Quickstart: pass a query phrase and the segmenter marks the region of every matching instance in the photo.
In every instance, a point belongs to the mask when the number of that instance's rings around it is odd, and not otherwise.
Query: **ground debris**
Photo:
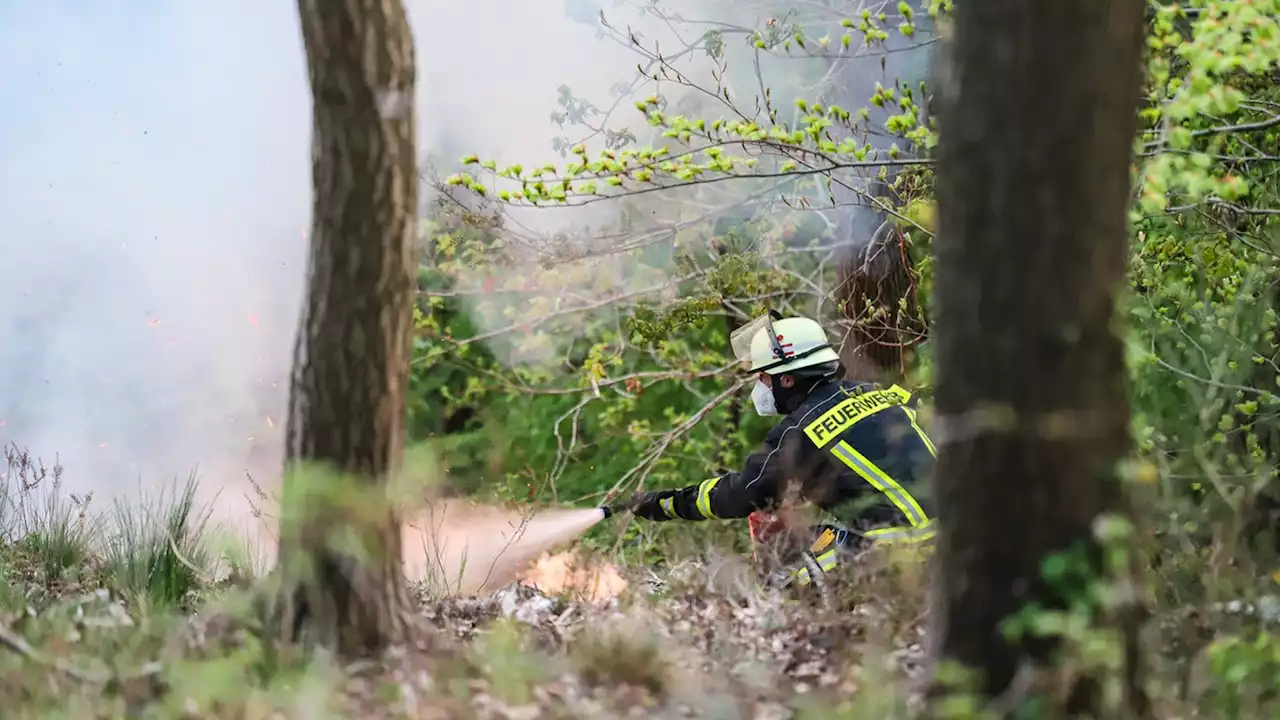
[[[867,653],[877,652],[877,666],[892,665],[890,674],[905,680],[918,673],[923,664],[923,627],[902,634],[903,642],[892,647],[870,648],[863,625],[884,613],[873,607],[857,607],[841,613],[815,613],[813,606],[779,594],[719,595],[679,581],[656,593],[635,584],[634,602],[591,603],[548,595],[530,586],[514,583],[486,597],[452,597],[424,600],[419,611],[433,641],[391,653],[379,666],[353,673],[344,694],[344,707],[361,717],[432,717],[537,720],[541,718],[796,718],[796,697],[837,702],[863,690],[857,666]],[[493,667],[493,659],[476,660],[476,648],[501,623],[524,636],[528,662],[514,670]],[[502,650],[504,665],[514,650]]]

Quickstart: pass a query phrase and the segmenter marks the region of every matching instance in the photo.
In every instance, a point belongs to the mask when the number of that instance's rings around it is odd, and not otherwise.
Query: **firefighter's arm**
[[[776,427],[769,435],[761,448],[748,457],[742,471],[724,474],[678,490],[645,492],[631,508],[635,515],[646,519],[660,521],[679,519],[692,521],[743,518],[756,510],[771,508],[778,496],[781,485],[783,454],[781,447],[784,441],[789,442],[798,431],[791,425]]]
[[[930,453],[936,456],[936,449],[932,440],[921,422],[920,413],[919,397],[904,390],[895,384],[892,389],[905,398],[902,408],[910,422],[912,427],[928,448]]]

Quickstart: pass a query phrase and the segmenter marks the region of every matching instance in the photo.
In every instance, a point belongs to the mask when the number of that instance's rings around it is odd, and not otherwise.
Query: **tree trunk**
[[[938,656],[979,671],[982,694],[1022,704],[1009,687],[1022,668],[1051,665],[1056,643],[1005,640],[1001,623],[1030,603],[1059,608],[1063,601],[1042,582],[1041,567],[1048,556],[1078,544],[1096,550],[1090,527],[1103,513],[1126,513],[1116,466],[1130,451],[1127,381],[1121,342],[1115,332],[1115,297],[1124,282],[1127,251],[1127,206],[1139,94],[1144,2],[1140,0],[1055,0],[1051,2],[967,0],[956,7],[954,44],[943,70],[938,192],[940,225],[936,249],[938,458],[936,488],[942,524],[939,547]],[[1145,712],[1136,681],[1136,621],[1117,621],[1124,643],[1129,712]],[[1098,712],[1097,679],[1083,678],[1059,697],[1068,713]]]
[[[410,358],[418,176],[416,167],[415,68],[413,38],[401,0],[299,0],[299,6],[313,98],[313,198],[309,287],[296,346],[287,433],[286,482],[279,553],[280,595],[275,617],[283,639],[322,645],[349,656],[375,652],[404,638],[408,597],[401,561],[401,525],[390,491],[390,479],[402,460],[406,385]],[[319,475],[303,467],[331,470]]]
[[[901,233],[889,223],[887,213],[879,212],[881,225],[860,245],[841,258],[837,270],[837,284],[832,294],[843,318],[839,351],[846,379],[886,383],[905,382],[908,366],[924,330],[924,324],[920,318],[913,277],[915,269],[905,247]],[[887,199],[890,194],[884,183],[878,183],[877,196]]]

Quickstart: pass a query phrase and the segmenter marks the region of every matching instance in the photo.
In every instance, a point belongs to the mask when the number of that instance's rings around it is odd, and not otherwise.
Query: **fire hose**
[[[822,525],[813,527],[815,538],[808,548],[799,553],[798,567],[788,571],[776,571],[768,574],[766,581],[770,586],[785,587],[794,584],[805,586],[812,584],[824,591],[824,576],[837,564],[837,555],[842,549],[847,539],[848,531],[829,525]],[[788,524],[775,514],[763,511],[757,511],[750,514],[747,519],[753,549],[752,556],[754,561],[760,562],[759,549],[772,539],[782,535],[789,530]],[[605,519],[630,509],[630,505],[625,502],[618,505],[605,505],[599,507]]]

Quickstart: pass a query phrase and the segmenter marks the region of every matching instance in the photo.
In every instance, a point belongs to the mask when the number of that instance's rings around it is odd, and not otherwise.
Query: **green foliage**
[[[1267,102],[1275,96],[1274,86],[1267,88],[1265,79],[1280,59],[1280,2],[1269,0],[1242,2],[1209,2],[1201,0],[1184,5],[1159,5],[1149,42],[1152,90],[1151,105],[1141,114],[1151,129],[1144,134],[1142,148],[1155,151],[1144,168],[1141,207],[1147,213],[1163,210],[1172,196],[1177,203],[1235,202],[1250,194],[1254,169],[1235,161],[1266,153],[1257,148],[1275,148],[1280,140],[1280,122],[1275,122],[1274,108],[1267,110]],[[1187,24],[1189,9],[1197,12]]]
[[[1140,154],[1131,277],[1134,294],[1127,300],[1136,433],[1140,450],[1156,464],[1168,512],[1151,517],[1172,535],[1205,538],[1215,523],[1245,516],[1256,498],[1275,493],[1275,397],[1277,347],[1276,296],[1280,187],[1276,179],[1280,141],[1280,93],[1270,79],[1280,61],[1280,2],[1157,4],[1148,42],[1150,103],[1140,112],[1145,128],[1137,142]]]
[[[59,463],[49,468],[13,443],[0,448],[5,468],[0,478],[0,543],[15,548],[17,565],[25,568],[29,566],[49,582],[67,581],[73,585],[81,580],[81,572],[93,549],[92,544],[97,535],[98,519],[90,513],[91,498],[67,494],[62,486],[63,469]]]
[[[96,535],[96,519],[88,515],[87,503],[79,503],[69,499],[55,486],[51,492],[46,492],[38,504],[33,508],[25,532],[20,541],[22,550],[38,561],[40,570],[47,578],[56,580],[82,569],[92,552],[91,542]]]
[[[794,219],[756,213],[749,204],[734,216],[714,216],[633,257],[659,278],[648,292],[583,304],[584,310],[565,316],[552,292],[530,292],[530,275],[512,253],[504,227],[470,221],[453,207],[436,207],[426,233],[431,281],[420,318],[421,334],[413,382],[434,401],[417,405],[412,425],[420,432],[433,423],[437,446],[445,453],[454,486],[469,492],[489,488],[505,499],[597,500],[625,484],[682,485],[736,466],[768,426],[734,400],[727,408],[708,408],[731,379],[726,315],[759,313],[769,306],[806,314],[830,305],[829,298],[808,293],[803,280],[816,276],[818,285],[833,286],[835,267],[823,259],[820,248],[833,240],[829,227],[799,209]],[[699,118],[676,112],[682,101],[657,93],[636,101],[635,108],[661,143],[643,147],[614,134],[594,156],[583,143],[556,145],[569,159],[567,166],[516,164],[503,168],[472,154],[443,185],[498,199],[501,205],[575,202],[728,179],[796,195],[796,208],[810,207],[822,196],[834,202],[832,184],[870,173],[890,183],[889,197],[869,199],[903,228],[913,254],[925,260],[932,222],[927,153],[937,139],[922,109],[930,91],[924,83],[885,78],[858,114],[835,103],[797,98],[793,112],[774,101],[767,87],[756,117],[742,112],[723,85],[705,94],[721,99],[728,116]],[[763,38],[769,53],[822,52],[830,41],[807,42],[804,28],[777,21],[747,39],[758,47]],[[845,46],[857,36],[861,52],[885,47],[883,14],[841,23]],[[554,344],[558,363],[510,366],[501,356]],[[561,87],[562,123],[585,122],[588,105]],[[694,83],[654,54],[646,71],[690,88]],[[705,35],[707,53],[724,65],[732,53],[719,34]],[[806,240],[813,252],[785,255],[767,250],[780,242],[803,248]],[[901,37],[916,33],[919,20],[907,5]],[[468,417],[465,426],[440,433],[441,417]],[[587,283],[561,275],[562,263],[552,275],[574,291]],[[951,4],[932,3],[925,28]],[[871,132],[891,134],[897,144],[873,142]],[[453,339],[484,337],[483,347]]]
[[[1221,594],[1250,596],[1266,590],[1280,557],[1259,542],[1257,509],[1280,495],[1275,479],[1280,450],[1278,287],[1280,264],[1280,92],[1273,79],[1280,63],[1280,1],[1153,3],[1148,36],[1146,85],[1136,152],[1129,286],[1120,301],[1116,328],[1126,339],[1137,455],[1126,476],[1140,501],[1133,526],[1108,524],[1099,531],[1174,557],[1155,571],[1165,585],[1152,595],[1156,604],[1201,604]],[[830,85],[796,98],[766,84],[769,64],[889,47],[891,42],[944,31],[949,2],[932,2],[925,8],[904,2],[891,22],[887,12],[864,10],[828,29],[784,13],[758,28],[701,29],[700,50],[716,63],[715,84],[704,86],[648,50],[642,72],[652,86],[638,90],[632,106],[643,127],[623,141],[562,143],[566,164],[504,167],[472,155],[448,182],[515,206],[595,203],[606,199],[639,209],[654,192],[693,197],[701,188],[730,181],[773,194],[798,210],[843,203],[835,190],[881,179],[887,192],[858,198],[878,210],[903,236],[923,312],[930,313],[935,222],[931,157],[938,131],[929,111],[934,89],[920,78],[885,77],[860,103],[829,102]],[[610,304],[575,328],[547,323],[574,336],[564,369],[514,370],[492,363],[486,370],[513,380],[476,403],[506,443],[486,471],[508,478],[504,497],[519,498],[512,481],[537,494],[539,475],[575,493],[552,498],[596,498],[624,480],[677,485],[736,464],[766,426],[733,406],[707,413],[693,430],[664,445],[665,439],[731,379],[711,371],[727,361],[725,307],[736,302],[747,317],[769,306],[812,312],[835,306],[856,316],[864,311],[832,296],[829,270],[807,256],[772,253],[785,222],[747,205],[713,230],[684,231],[669,257],[697,272],[663,291]],[[1098,630],[1096,620],[1133,588],[1098,576],[1095,565],[1064,556],[1046,559],[1046,577],[1065,597],[1063,609],[1032,608],[1010,624],[1010,632],[1061,639],[1080,661],[1105,672],[1118,666],[1116,639]],[[761,79],[758,97],[743,101],[722,80],[735,56],[734,35],[745,38]],[[622,547],[647,563],[658,562],[675,531],[628,528]],[[928,390],[934,366],[925,343],[910,369],[911,385]],[[956,716],[978,711],[960,693]],[[1210,586],[1200,581],[1207,572],[1233,577]],[[675,89],[716,100],[690,104]],[[822,229],[812,233],[815,245],[831,239]],[[496,447],[476,434],[475,449]],[[1129,562],[1128,549],[1107,563]]]
[[[115,529],[106,542],[105,561],[114,585],[133,602],[168,607],[186,603],[202,583],[212,564],[212,554],[206,543],[205,533],[210,510],[198,504],[196,478],[193,474],[173,497],[163,492],[154,498],[118,499],[114,505]]]
[[[734,419],[715,414],[676,438],[664,430],[692,417],[724,387],[724,370],[731,362],[726,324],[706,316],[729,298],[771,292],[787,286],[783,275],[762,266],[748,239],[736,236],[732,227],[723,235],[728,254],[674,250],[666,256],[687,272],[684,280],[658,280],[661,291],[674,290],[682,299],[662,306],[642,294],[615,307],[542,320],[542,303],[552,299],[530,288],[534,282],[507,256],[497,228],[472,214],[439,205],[425,231],[431,253],[423,273],[424,296],[415,315],[419,331],[411,380],[410,421],[412,436],[430,440],[443,457],[453,489],[494,494],[505,500],[600,501],[611,484],[641,466],[650,483],[681,484],[702,478],[696,467],[731,463],[768,427],[758,418]],[[568,336],[557,362],[509,366],[500,361],[489,343],[468,343],[464,340],[486,332],[511,353]],[[478,317],[500,327],[488,331],[475,324]],[[524,317],[538,323],[529,333],[519,326]],[[646,459],[659,444],[667,451],[650,462]]]
[[[1208,689],[1203,700],[1204,706],[1219,717],[1228,718],[1264,717],[1280,709],[1280,690],[1275,679],[1280,676],[1280,637],[1266,631],[1259,631],[1248,636],[1231,635],[1217,640],[1206,649],[1209,677]]]
[[[632,147],[614,141],[594,155],[583,142],[567,146],[571,161],[562,167],[550,163],[532,168],[519,163],[498,169],[496,162],[472,154],[462,158],[462,165],[476,170],[452,174],[445,182],[488,197],[493,191],[478,175],[491,175],[497,196],[503,203],[532,205],[583,202],[661,189],[734,179],[784,179],[784,187],[813,176],[833,204],[832,180],[872,170],[885,178],[889,169],[928,166],[927,152],[936,145],[936,127],[923,108],[931,92],[925,82],[904,82],[894,77],[887,86],[877,83],[865,106],[855,110],[806,97],[795,98],[792,120],[774,101],[772,89],[765,86],[753,114],[733,100],[722,78],[727,66],[722,32],[710,31],[704,37],[707,53],[721,65],[716,88],[701,88],[655,51],[642,76],[658,85],[660,81],[696,89],[720,101],[729,113],[718,117],[693,117],[673,111],[671,100],[659,91],[634,102],[634,108],[660,139],[660,144]],[[937,20],[951,11],[951,2],[930,2],[925,18],[918,17],[911,3],[899,2],[895,17],[901,21],[893,30],[886,29],[887,13],[862,10],[858,17],[841,19],[838,52],[829,34],[812,39],[804,26],[776,19],[749,33],[747,40],[756,51],[783,57],[828,57],[832,51],[852,57],[886,50],[891,33],[907,38],[932,33]],[[872,133],[890,137],[889,147],[872,140]],[[569,114],[556,116],[562,124]]]
[[[1143,109],[1131,276],[1133,292],[1123,302],[1133,380],[1136,437],[1178,519],[1189,513],[1236,511],[1265,487],[1274,467],[1270,419],[1276,410],[1276,271],[1277,189],[1274,148],[1280,146],[1279,93],[1269,80],[1278,59],[1276,0],[1240,3],[1154,4],[1148,47],[1148,105]],[[644,452],[689,413],[726,378],[697,378],[726,357],[717,315],[728,297],[752,299],[747,314],[800,299],[798,278],[812,273],[799,256],[780,261],[758,249],[777,239],[765,216],[746,213],[731,228],[693,235],[670,256],[692,261],[697,276],[672,285],[661,301],[616,302],[587,321],[563,371],[505,369],[489,355],[465,370],[451,363],[484,350],[451,350],[434,362],[441,378],[467,372],[463,392],[484,419],[449,443],[471,478],[484,466],[486,481],[463,481],[473,490],[504,474],[509,498],[540,493],[549,482],[580,497],[609,488],[620,469],[644,464]],[[720,83],[707,89],[651,53],[645,77],[703,92],[730,112],[720,117],[660,92],[637,98],[634,106],[659,141],[649,145],[613,141],[594,154],[582,143],[565,143],[569,164],[503,168],[472,155],[462,163],[492,175],[503,204],[576,203],[607,197],[634,201],[655,189],[688,191],[726,179],[769,187],[807,208],[837,185],[870,175],[887,181],[889,193],[870,199],[902,233],[915,268],[920,303],[927,311],[932,284],[933,199],[929,152],[937,141],[933,118],[926,113],[933,89],[916,79],[885,78],[858,108],[797,96],[787,108],[774,100],[775,88],[762,87],[753,114]],[[918,14],[908,2],[897,8],[901,27],[888,28],[886,13],[865,11],[841,21],[835,37],[783,16],[745,34],[752,51],[779,63],[833,51],[856,53],[887,47],[891,29],[901,37],[942,28],[951,3],[934,1]],[[705,451],[707,437],[694,432],[692,449],[679,442],[664,451],[689,469],[672,477],[661,459],[654,464],[654,481],[689,481],[741,455]],[[740,434],[752,422],[726,424],[713,412],[703,422],[731,448],[749,448],[757,436]],[[720,31],[704,35],[705,49],[724,74],[735,51]],[[927,387],[933,367],[925,345],[912,368],[914,384]],[[487,396],[476,371],[512,379]],[[446,182],[474,189],[475,178],[460,173]],[[581,439],[554,430],[582,421]],[[630,437],[608,442],[597,437],[625,427]],[[455,315],[449,332],[476,334]],[[659,384],[691,383],[675,392],[650,389]],[[573,384],[592,397],[579,399],[564,392]],[[494,454],[486,464],[472,459],[483,447]],[[887,138],[880,145],[869,141],[872,127]],[[538,476],[551,457],[557,471]],[[692,346],[708,353],[681,356]],[[467,262],[486,262],[475,251]],[[515,463],[495,457],[522,455]]]
[[[1070,660],[1063,664],[1074,672],[1101,680],[1105,706],[1122,710],[1126,648],[1121,632],[1113,620],[1126,611],[1132,612],[1138,600],[1132,577],[1135,532],[1132,523],[1126,517],[1101,517],[1095,522],[1094,537],[1045,558],[1041,568],[1041,579],[1047,591],[1044,604],[1030,602],[1002,625],[1005,638],[1014,643],[1033,643],[1040,640],[1058,641],[1061,656]],[[1047,699],[1031,700],[1031,706]]]
[[[841,107],[797,101],[797,106],[804,114],[796,126],[779,120],[763,125],[755,121],[720,118],[709,121],[664,113],[661,97],[654,95],[636,103],[636,109],[645,115],[650,126],[661,128],[663,137],[697,149],[689,151],[672,150],[669,144],[647,149],[602,150],[598,158],[590,159],[585,145],[575,145],[569,150],[577,159],[562,169],[550,165],[528,170],[517,164],[497,172],[497,178],[518,181],[519,188],[497,192],[501,201],[530,203],[567,202],[574,198],[608,197],[612,187],[627,192],[736,177],[755,178],[820,175],[850,170],[928,164],[923,160],[905,159],[896,143],[885,151],[875,149],[870,142],[858,142],[852,135],[860,129],[865,131],[868,118],[856,118]],[[937,143],[933,128],[921,123],[917,95],[927,92],[923,84],[918,88],[877,88],[870,102],[879,109],[891,110],[883,129],[915,145],[928,148]],[[759,169],[759,158],[735,153],[728,149],[757,145],[787,157],[772,168]],[[483,196],[490,189],[469,174],[461,173],[449,177],[445,183],[465,187]],[[463,163],[485,165],[473,155]]]
[[[513,705],[524,705],[532,700],[535,686],[550,680],[552,669],[546,659],[534,650],[528,634],[518,621],[501,620],[494,623],[474,647],[470,661],[477,670],[490,680],[502,700]]]

